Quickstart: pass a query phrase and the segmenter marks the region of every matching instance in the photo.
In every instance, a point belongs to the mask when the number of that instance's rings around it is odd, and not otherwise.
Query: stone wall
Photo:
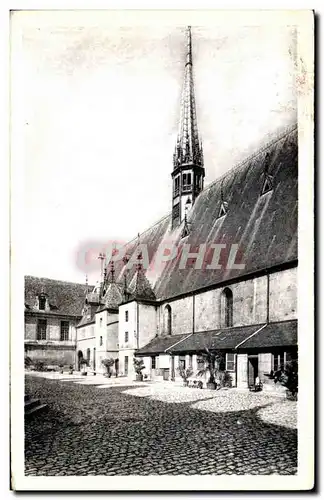
[[[138,306],[139,318],[139,338],[138,347],[140,348],[144,346],[151,340],[155,337],[157,330],[157,308],[154,306],[140,303]]]
[[[158,316],[160,322],[156,331],[166,335],[165,318],[165,308],[169,304],[171,308],[172,324],[172,334],[174,335],[193,332],[193,326],[196,333],[221,328],[224,323],[221,308],[221,298],[224,288],[218,288],[212,290],[196,294],[194,298],[191,296],[168,302],[162,304]],[[267,275],[232,284],[228,287],[233,292],[233,326],[260,324],[267,322]],[[269,321],[279,321],[297,318],[297,268],[276,272],[269,275]]]
[[[192,296],[173,301],[169,303],[172,312],[171,331],[172,335],[175,335],[185,333],[191,333],[193,324],[193,300]],[[164,303],[161,307],[160,322],[160,331],[165,335],[167,334],[167,330],[165,318],[165,308],[168,303]]]
[[[119,371],[120,375],[125,375],[125,358],[127,355],[128,359],[128,376],[131,378],[135,378],[135,372],[133,364],[134,354],[135,350],[133,349],[124,349],[120,351],[119,352]]]
[[[95,323],[91,323],[91,324],[84,325],[80,327],[77,328],[77,342],[86,340],[87,339],[91,339],[95,338]]]
[[[280,321],[293,319],[297,318],[297,268],[293,268],[270,275],[269,284],[269,317],[270,321]]]
[[[119,307],[118,337],[119,349],[135,349],[137,344],[136,331],[137,333],[137,305],[135,301],[134,301]],[[125,333],[128,332],[128,341],[125,341]],[[126,321],[126,310],[128,313],[128,321]]]
[[[46,338],[47,340],[60,341],[61,333],[61,321],[69,321],[69,341],[76,341],[76,326],[79,320],[71,320],[70,318],[58,317],[51,315],[42,314],[40,315],[36,315],[25,314],[25,340],[37,340],[37,327],[38,319],[46,319],[47,323]]]

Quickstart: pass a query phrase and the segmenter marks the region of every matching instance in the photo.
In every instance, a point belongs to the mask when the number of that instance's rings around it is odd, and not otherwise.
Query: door
[[[78,353],[78,370],[79,372],[81,368],[81,364],[80,364],[82,357],[83,359],[83,354],[81,350],[79,350]]]
[[[128,356],[125,356],[124,361],[124,368],[125,374],[127,377],[128,373]]]
[[[96,371],[96,349],[94,346],[93,351],[93,370]]]
[[[170,370],[167,368],[168,369],[164,369],[163,372],[163,380],[164,380],[168,381],[169,379],[170,374]]]
[[[248,380],[249,386],[251,386],[255,384],[255,380],[258,375],[258,355],[251,355],[249,356],[248,357]]]

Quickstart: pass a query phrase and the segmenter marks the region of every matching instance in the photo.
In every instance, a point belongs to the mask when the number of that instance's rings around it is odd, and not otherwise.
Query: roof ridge
[[[201,191],[200,195],[208,191],[212,187],[220,181],[224,179],[228,176],[234,172],[236,172],[241,168],[247,163],[260,155],[265,151],[288,135],[292,133],[293,131],[298,129],[298,125],[296,123],[285,127],[282,131],[278,133],[277,137],[270,140],[261,147],[244,159],[237,164],[232,168],[214,180],[207,186]],[[151,230],[165,219],[171,216],[172,212],[170,210],[166,215],[162,217],[156,222],[141,233],[139,233],[140,238],[146,233]],[[124,246],[129,245],[137,240],[138,235],[127,242]]]
[[[84,283],[74,282],[72,281],[60,280],[53,278],[42,277],[30,275],[24,275],[24,278],[31,278],[39,280],[43,280],[52,281],[58,283],[69,284],[83,286],[85,287],[87,285]],[[89,285],[88,286],[92,287],[95,285]]]
[[[285,137],[292,133],[293,131],[298,129],[298,125],[294,124],[289,126],[284,129],[284,131],[280,132],[276,138],[272,139],[266,143],[260,148],[256,151],[252,153],[243,160],[242,160],[232,168],[220,176],[209,184],[201,193],[203,193],[207,191],[213,186],[220,181],[225,179],[226,177],[235,172],[235,173],[247,163],[251,161],[252,159],[256,158]]]
[[[160,224],[163,220],[171,216],[171,211],[169,211],[166,215],[162,217],[153,224],[146,229],[141,233],[137,233],[139,234],[139,237],[143,236],[144,234],[153,229],[156,225]],[[137,236],[126,242],[124,246],[126,246],[138,240],[138,234]]]

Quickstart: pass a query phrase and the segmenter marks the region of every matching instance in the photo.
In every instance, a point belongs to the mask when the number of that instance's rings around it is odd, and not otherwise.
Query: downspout
[[[194,335],[195,331],[195,296],[193,292],[193,309],[192,326],[192,332]]]
[[[270,285],[270,277],[268,273],[267,275],[267,304],[266,319],[266,323],[269,324],[269,307],[270,295],[270,291],[269,287]]]
[[[137,330],[137,341],[136,346],[137,344],[137,349],[139,349],[139,304],[140,303],[136,302],[137,306],[137,326],[136,324]]]
[[[78,330],[77,326],[78,325],[74,326],[75,330],[75,359],[74,366],[75,364],[75,369],[76,371],[78,367],[77,366],[77,343],[78,337],[77,339],[78,334]]]

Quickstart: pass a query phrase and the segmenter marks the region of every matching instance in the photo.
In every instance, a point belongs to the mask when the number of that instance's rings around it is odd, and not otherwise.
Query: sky
[[[77,267],[77,251],[93,241],[104,242],[111,240],[127,241],[143,231],[170,211],[172,158],[177,134],[185,56],[185,26],[142,24],[119,27],[112,25],[56,21],[44,25],[36,18],[21,28],[21,43],[13,56],[19,59],[19,81],[24,103],[19,117],[23,137],[24,219],[28,227],[28,241],[24,250],[24,273],[32,275],[81,282],[85,281],[85,271]],[[192,27],[193,63],[198,125],[203,144],[206,171],[205,186],[256,150],[261,144],[270,140],[280,130],[296,122],[296,33],[293,25],[232,26],[228,24]],[[90,282],[99,276],[92,275]]]

